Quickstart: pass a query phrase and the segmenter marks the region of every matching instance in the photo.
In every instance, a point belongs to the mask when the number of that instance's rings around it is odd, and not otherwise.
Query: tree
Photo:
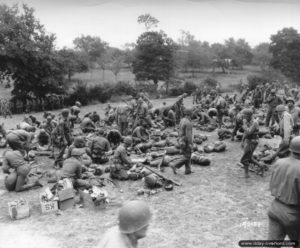
[[[253,48],[253,64],[258,65],[259,65],[262,70],[264,70],[268,67],[269,67],[271,59],[272,59],[272,55],[269,50],[270,44],[268,43],[260,43],[260,44]]]
[[[109,55],[108,55],[110,63],[110,68],[111,70],[114,74],[116,78],[116,82],[117,80],[118,73],[121,71],[123,65],[124,57],[124,52],[117,48],[109,48],[108,51]]]
[[[277,34],[271,36],[270,51],[273,56],[270,65],[275,69],[279,70],[286,76],[290,78],[299,83],[300,79],[300,34],[295,29],[291,28],[285,28],[277,32]]]
[[[153,27],[157,27],[158,22],[159,23],[158,19],[157,19],[149,14],[150,13],[145,13],[147,14],[140,15],[138,18],[138,23],[140,24],[144,24],[145,26],[145,28],[147,32]]]
[[[177,48],[177,46],[172,39],[168,38],[165,33],[161,32],[155,32],[146,32],[140,35],[137,41],[136,49],[135,58],[133,65],[133,72],[137,80],[152,80],[157,88],[158,81],[161,80],[168,81],[174,71],[174,53]]]
[[[9,7],[6,5],[0,5],[0,62],[0,71],[5,71],[13,76],[14,84],[14,88],[12,93],[16,98],[20,98],[25,101],[28,96],[44,97],[48,93],[60,93],[60,84],[63,79],[63,73],[58,55],[54,48],[55,35],[46,33],[43,26],[34,16],[34,10],[25,5],[20,8],[16,5]]]
[[[75,72],[84,72],[88,71],[88,60],[87,56],[83,53],[78,51],[74,51],[73,49],[62,48],[64,49],[59,50],[58,53],[60,57],[61,61],[63,65],[64,73],[68,76],[68,80],[70,81]]]
[[[109,44],[104,41],[102,41],[100,37],[93,37],[89,35],[85,36],[81,34],[81,37],[75,38],[73,42],[74,46],[75,44],[75,49],[76,49],[83,52],[88,56],[91,63],[96,62],[103,56]]]

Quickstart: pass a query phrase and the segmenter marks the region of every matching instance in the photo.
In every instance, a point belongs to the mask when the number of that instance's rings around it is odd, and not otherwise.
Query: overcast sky
[[[112,46],[121,48],[126,42],[135,42],[140,34],[145,31],[143,26],[137,23],[137,17],[141,14],[149,13],[160,21],[158,28],[163,30],[172,38],[177,41],[180,35],[180,30],[187,30],[199,40],[212,43],[217,42],[223,43],[229,37],[245,39],[252,47],[262,42],[269,42],[270,35],[285,27],[292,27],[300,31],[300,0],[21,0],[0,0],[1,3],[11,4],[16,3],[26,3],[35,9],[37,18],[45,25],[46,30],[56,34],[57,38],[56,45],[60,48],[64,46],[72,47],[74,39],[82,34],[87,35],[98,36]]]

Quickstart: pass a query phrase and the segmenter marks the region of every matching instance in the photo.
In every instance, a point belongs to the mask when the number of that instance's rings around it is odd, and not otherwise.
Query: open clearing
[[[167,248],[197,247],[214,248],[218,247],[231,248],[239,247],[238,241],[244,239],[266,239],[268,225],[266,212],[272,198],[268,189],[271,170],[263,178],[254,174],[248,179],[239,178],[244,172],[236,165],[242,154],[240,143],[227,140],[227,151],[222,153],[214,153],[206,155],[213,159],[211,165],[207,167],[193,166],[194,173],[186,177],[183,173],[184,169],[180,169],[177,176],[173,176],[171,169],[167,168],[165,174],[173,177],[182,182],[183,186],[174,188],[171,192],[164,191],[152,196],[137,196],[137,189],[143,186],[143,181],[120,182],[124,194],[114,190],[108,191],[116,197],[116,204],[104,210],[93,210],[78,208],[67,210],[58,215],[54,214],[42,215],[38,199],[41,189],[35,189],[22,193],[8,193],[4,188],[2,171],[0,173],[0,193],[1,197],[0,208],[0,234],[8,234],[19,233],[18,239],[32,240],[41,247],[90,248],[94,247],[103,236],[105,231],[116,224],[117,212],[121,203],[125,200],[134,199],[143,199],[149,203],[154,213],[150,228],[147,237],[140,242],[140,247],[153,248]],[[19,197],[23,197],[28,200],[31,206],[31,217],[13,222],[8,215],[7,202]],[[16,241],[16,235],[9,235],[0,241],[0,248],[10,248],[19,246]],[[82,107],[82,113],[96,110],[103,116],[103,104]],[[13,128],[22,119],[22,115],[15,115],[13,119],[3,120],[7,127]],[[37,158],[42,164],[41,168],[48,168],[53,162],[44,158]],[[153,100],[155,106],[161,105],[163,100],[170,104],[176,100],[170,98],[162,100]],[[214,142],[217,138],[216,132],[206,133],[209,138],[207,142]],[[266,142],[277,145],[280,140],[266,140],[260,139],[260,145]],[[27,243],[20,240],[23,248],[29,248],[36,247],[31,242]],[[191,98],[187,98],[184,102],[186,106],[191,105]],[[35,115],[40,117],[41,113]]]

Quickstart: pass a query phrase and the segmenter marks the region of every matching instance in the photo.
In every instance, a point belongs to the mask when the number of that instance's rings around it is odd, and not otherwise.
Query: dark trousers
[[[266,118],[266,127],[268,127],[270,123],[271,120],[271,124],[272,126],[275,122],[279,123],[279,119],[275,111],[275,109],[268,109],[267,115]]]
[[[245,142],[244,149],[244,153],[242,157],[240,162],[245,166],[249,166],[250,162],[256,162],[253,158],[253,154],[258,144],[258,141],[256,140],[250,140],[246,139]]]
[[[176,168],[181,168],[184,164],[185,166],[185,170],[186,172],[190,172],[191,170],[191,165],[190,167],[191,159],[191,154],[189,155],[182,155],[180,156],[175,160],[169,163],[171,164],[168,165],[173,166]]]

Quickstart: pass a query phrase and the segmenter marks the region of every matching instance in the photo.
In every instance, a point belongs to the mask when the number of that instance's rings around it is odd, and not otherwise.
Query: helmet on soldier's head
[[[185,108],[184,110],[184,114],[187,115],[192,115],[193,111],[192,108]]]
[[[78,136],[74,138],[74,146],[77,148],[81,148],[85,146],[85,142],[84,137],[80,136]]]
[[[124,204],[122,208],[119,211],[118,217],[119,221],[119,228],[122,234],[123,233],[130,234],[130,233],[134,233],[149,225],[150,220],[151,218],[151,214],[150,209],[146,203],[142,201],[138,200],[133,200],[135,201],[130,201]]]
[[[126,136],[124,139],[124,143],[127,145],[132,145],[133,141],[131,136]]]
[[[277,93],[276,92],[275,88],[274,90],[273,88],[270,93],[273,94]]]
[[[248,117],[253,115],[253,110],[251,109],[247,109],[249,108],[242,110],[242,112],[241,112],[243,116]]]
[[[292,103],[295,104],[295,102],[293,98],[292,97],[288,97],[286,100],[286,103],[290,102],[294,102]]]
[[[82,150],[83,149],[75,148],[73,150],[72,148],[71,155],[71,156],[78,157],[82,156],[84,153]]]
[[[292,153],[300,153],[300,136],[298,136],[294,137],[291,141],[290,146],[289,148]]]
[[[81,107],[81,103],[78,101],[76,101],[75,104],[76,106]]]
[[[279,113],[283,113],[282,112],[286,111],[286,107],[283,105],[279,105],[276,107],[276,111]]]
[[[155,187],[158,180],[157,176],[153,173],[151,174],[146,176],[145,178],[145,182],[146,186],[150,188],[154,188]]]
[[[67,109],[63,109],[61,113],[63,117],[68,117],[69,115],[69,110]]]
[[[96,130],[96,134],[99,135],[104,135],[105,132],[103,128],[97,128]]]

